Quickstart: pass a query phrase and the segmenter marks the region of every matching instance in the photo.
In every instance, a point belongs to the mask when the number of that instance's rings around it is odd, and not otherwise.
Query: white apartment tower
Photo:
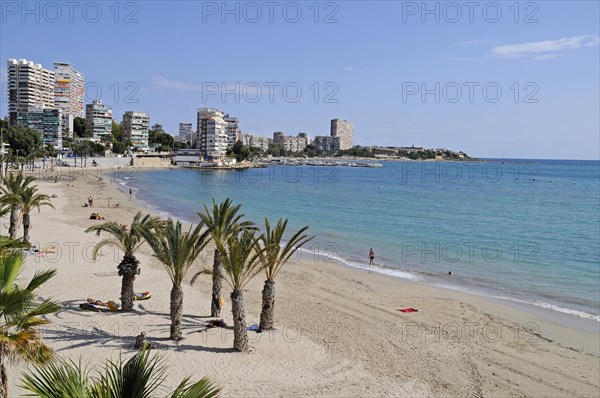
[[[224,160],[228,143],[228,132],[227,130],[228,124],[225,120],[225,115],[221,110],[213,108],[197,108],[197,129],[193,143],[207,161],[214,161],[216,162]]]
[[[191,123],[179,123],[179,130],[178,141],[185,142],[190,142],[192,141],[193,129],[193,124]]]
[[[352,122],[346,120],[338,119],[331,120],[331,124],[330,137],[340,137],[340,143],[339,150],[345,150],[353,148],[353,126]]]
[[[102,104],[101,100],[95,100],[90,104],[86,104],[86,130],[93,132],[93,139],[100,139],[104,135],[112,133],[112,109],[106,105]]]
[[[240,134],[239,126],[239,122],[238,118],[231,116],[228,114],[223,118],[227,125],[228,147],[233,147],[237,140]]]
[[[17,60],[13,59],[7,60],[8,104],[9,120],[12,126],[17,124],[17,117],[19,112],[27,113],[31,108],[54,108],[54,72],[43,68],[41,64],[35,64],[31,61],[24,59]]]
[[[124,115],[122,124],[124,140],[130,140],[133,146],[140,149],[147,149],[149,141],[149,133],[150,123],[148,115],[144,112],[127,111]]]
[[[66,129],[72,134],[73,130],[73,121],[75,117],[84,117],[84,75],[72,68],[70,63],[54,62],[54,97],[55,107],[62,110],[63,126]]]

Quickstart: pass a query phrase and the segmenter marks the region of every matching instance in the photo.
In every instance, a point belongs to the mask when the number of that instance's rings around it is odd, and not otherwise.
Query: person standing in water
[[[372,272],[374,266],[374,262],[375,254],[372,248],[370,248],[369,255],[369,264],[370,268],[369,273],[373,273]]]

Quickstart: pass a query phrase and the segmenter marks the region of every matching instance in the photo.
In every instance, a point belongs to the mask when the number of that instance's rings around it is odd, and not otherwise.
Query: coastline
[[[360,396],[463,396],[472,394],[502,396],[594,396],[600,387],[598,334],[577,326],[569,327],[538,312],[473,295],[361,270],[332,262],[301,260],[284,268],[277,282],[276,318],[280,326],[276,332],[262,335],[249,332],[254,351],[249,355],[230,352],[232,336],[229,330],[198,332],[207,320],[210,286],[209,278],[200,278],[194,287],[184,284],[184,340],[178,343],[168,341],[168,300],[170,284],[162,268],[145,247],[140,256],[143,271],[136,281],[136,289],[153,291],[153,299],[136,304],[134,314],[98,314],[81,312],[73,307],[87,297],[118,300],[120,281],[115,269],[119,258],[112,253],[95,262],[90,259],[91,244],[99,239],[82,231],[94,222],[88,219],[90,211],[100,211],[110,220],[126,223],[137,210],[144,210],[142,204],[106,180],[76,177],[74,181],[37,181],[41,192],[59,195],[53,202],[57,210],[46,208],[33,215],[32,239],[42,246],[56,242],[61,255],[28,258],[24,278],[39,268],[58,268],[58,274],[41,294],[53,296],[66,307],[54,317],[45,336],[61,355],[94,361],[130,355],[136,335],[143,330],[167,347],[160,351],[171,365],[169,385],[181,374],[208,375],[223,387],[223,396],[292,395]],[[258,275],[245,292],[249,324],[259,321],[261,279]],[[11,394],[18,394],[18,372],[10,367]],[[232,324],[228,294],[223,314],[226,322]],[[80,207],[88,195],[94,196],[94,209]],[[405,307],[419,308],[419,312],[406,315],[396,310]],[[212,263],[212,254],[205,254],[201,263]]]

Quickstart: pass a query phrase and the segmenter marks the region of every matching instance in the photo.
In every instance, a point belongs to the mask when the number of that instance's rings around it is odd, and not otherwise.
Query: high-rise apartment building
[[[340,150],[341,142],[341,137],[337,136],[316,136],[313,142],[314,146],[315,146],[316,150],[326,152],[336,152]]]
[[[72,135],[73,129],[73,121],[75,117],[84,117],[84,75],[72,68],[72,64],[60,62],[54,62],[54,99],[55,107],[62,110],[63,125],[66,131],[67,127]]]
[[[213,108],[197,108],[197,130],[195,135],[194,144],[196,146],[207,161],[221,161],[225,158],[228,145],[228,124],[225,120],[225,115],[221,110]]]
[[[273,143],[281,146],[281,148],[287,151],[298,152],[302,151],[310,141],[307,141],[308,137],[305,133],[301,133],[296,137],[286,136],[283,132],[279,131],[273,133]]]
[[[283,132],[279,131],[273,133],[273,137],[272,139],[274,144],[279,144],[283,143],[283,138],[284,140],[285,135]]]
[[[144,112],[126,111],[123,117],[122,126],[123,136],[126,141],[131,141],[132,146],[139,149],[148,149],[148,143],[150,123],[148,115]]]
[[[230,149],[236,143],[239,137],[240,133],[239,126],[239,122],[238,118],[230,116],[229,114],[224,115],[224,120],[227,125],[226,127],[227,133],[228,138],[227,145]]]
[[[86,104],[86,130],[93,133],[93,139],[100,139],[103,135],[112,134],[112,109],[99,100],[95,100],[90,104]]]
[[[330,135],[333,137],[340,137],[340,150],[345,150],[353,148],[353,125],[350,121],[339,119],[332,119],[331,122],[331,126]]]
[[[16,60],[10,58],[7,62],[8,102],[9,121],[11,125],[16,125],[19,112],[26,113],[32,108],[54,108],[54,72],[43,68],[41,64],[35,64],[31,61],[24,59]]]
[[[179,130],[178,141],[183,142],[190,142],[192,141],[193,129],[193,124],[191,123],[179,123]]]
[[[26,111],[19,111],[17,114],[16,124],[21,124],[26,127],[34,129],[41,134],[42,139],[44,146],[49,145],[57,149],[62,148],[63,125],[62,124],[62,110],[49,108],[37,107],[33,107]]]

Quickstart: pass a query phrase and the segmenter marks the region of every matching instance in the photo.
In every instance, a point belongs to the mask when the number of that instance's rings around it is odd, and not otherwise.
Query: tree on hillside
[[[230,151],[230,153],[234,155],[236,159],[237,162],[241,162],[249,158],[251,154],[250,150],[247,146],[243,145],[242,141],[238,140],[233,146]]]
[[[126,150],[126,144],[120,141],[117,141],[113,140],[112,145],[112,152],[116,154],[124,154]]]
[[[19,156],[28,156],[41,148],[43,143],[42,141],[41,134],[35,130],[21,125],[15,126],[9,126],[8,129],[3,129],[4,133],[4,141],[9,144],[14,154],[18,149],[19,153]]]
[[[112,125],[111,130],[113,142],[118,141],[122,141],[123,139],[122,129],[120,124],[119,124],[114,120],[112,120]]]
[[[149,131],[149,143],[160,144],[159,151],[167,151],[171,150],[174,146],[174,137],[170,134],[166,133],[163,129],[163,126],[159,124],[154,124]]]
[[[74,133],[75,137],[90,137],[92,136],[92,132],[87,133],[85,119],[80,117],[76,117],[75,119],[74,117]]]

